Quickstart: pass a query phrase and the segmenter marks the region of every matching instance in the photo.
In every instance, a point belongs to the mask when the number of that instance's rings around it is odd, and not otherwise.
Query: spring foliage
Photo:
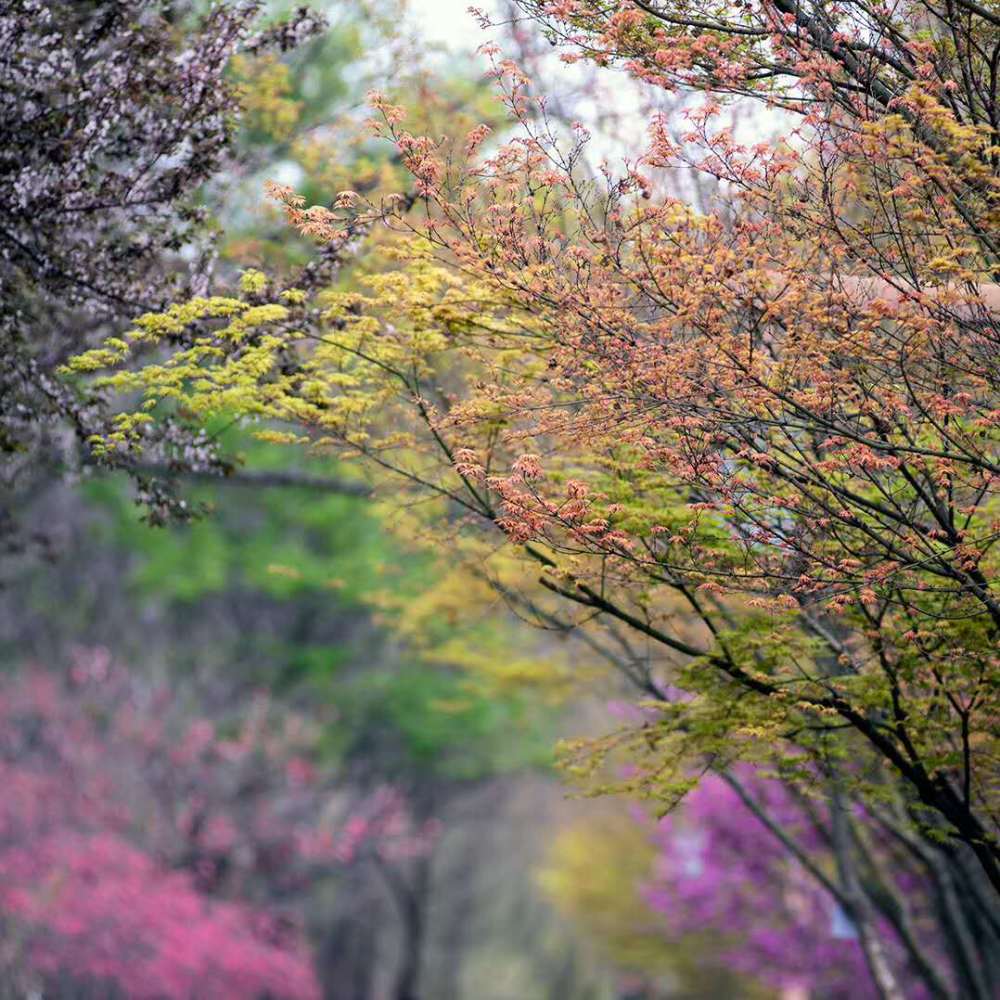
[[[359,292],[272,289],[262,273],[245,273],[240,297],[191,300],[140,320],[132,332],[74,360],[71,371],[97,374],[91,386],[136,400],[93,445],[100,454],[140,450],[147,426],[169,412],[197,421],[230,414],[258,423],[265,438],[362,457],[410,490],[444,499],[435,509],[445,534],[479,524],[498,531],[540,570],[540,589],[627,635],[626,659],[654,696],[659,719],[626,737],[637,769],[628,786],[669,802],[689,786],[692,762],[722,768],[738,757],[778,762],[789,779],[835,763],[871,802],[902,795],[924,833],[970,845],[994,886],[1000,888],[995,821],[998,604],[997,381],[995,98],[980,41],[998,36],[998,18],[971,3],[954,15],[915,0],[892,8],[748,3],[727,14],[693,4],[569,3],[525,5],[569,58],[619,65],[644,87],[708,92],[677,124],[659,118],[621,172],[584,170],[588,135],[577,123],[563,136],[519,68],[494,56],[495,77],[516,129],[511,141],[492,145],[485,127],[452,144],[405,131],[405,112],[375,94],[373,131],[393,143],[412,177],[409,195],[374,205],[344,191],[331,208],[309,207],[291,189],[270,188],[300,232],[337,245],[354,237],[359,219],[381,218],[402,234]],[[763,101],[792,115],[780,142],[742,144],[722,121],[722,105],[732,94]],[[701,212],[660,191],[660,177],[683,166],[720,183],[727,202]],[[664,701],[647,674],[651,655],[667,662],[684,697]],[[132,364],[137,345],[161,350],[157,363]]]

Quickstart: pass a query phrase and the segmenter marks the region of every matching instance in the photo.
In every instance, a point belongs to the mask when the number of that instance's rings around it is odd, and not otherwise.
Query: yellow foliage
[[[552,841],[537,875],[539,885],[556,908],[583,930],[587,937],[615,963],[631,970],[658,973],[670,971],[676,966],[678,956],[666,943],[661,919],[644,903],[641,886],[651,877],[655,853],[646,829],[638,822],[620,812],[607,812],[565,827]]]
[[[239,93],[243,110],[244,123],[278,140],[285,139],[292,135],[300,119],[302,103],[288,96],[293,92],[290,69],[271,53],[252,57],[241,53],[233,57],[229,66],[240,84]]]

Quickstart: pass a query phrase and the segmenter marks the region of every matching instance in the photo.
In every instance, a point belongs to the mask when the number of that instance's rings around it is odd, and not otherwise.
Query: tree
[[[708,923],[701,928],[684,920],[665,922],[660,904],[667,906],[671,887],[654,880],[660,860],[660,840],[651,836],[649,817],[633,804],[631,811],[610,808],[606,802],[600,812],[575,821],[559,830],[549,843],[539,874],[540,885],[556,909],[584,932],[589,953],[610,957],[618,971],[616,995],[636,996],[648,1000],[671,998],[690,1000],[703,996],[724,996],[746,1000],[769,995],[746,969],[737,969],[724,950],[732,943],[727,930]],[[664,854],[671,850],[664,837]]]
[[[54,369],[74,352],[146,310],[209,287],[215,255],[211,201],[203,196],[205,184],[227,168],[232,171],[248,156],[238,140],[244,90],[227,68],[237,50],[250,62],[262,53],[285,52],[320,30],[323,20],[305,8],[283,21],[264,25],[261,2],[215,4],[200,12],[195,4],[137,0],[54,5],[30,0],[14,0],[0,14],[0,126],[6,139],[1,156],[0,292],[6,307],[0,320],[0,351],[5,359],[0,381],[0,449],[7,483],[15,490],[30,491],[41,476],[79,465],[75,444],[100,427],[93,400],[72,397],[54,377]],[[183,466],[205,469],[217,466],[210,440],[163,427],[162,452]],[[146,477],[146,492],[170,505],[170,490]],[[5,544],[23,546],[5,510]]]
[[[520,5],[572,59],[620,65],[645,87],[706,93],[677,141],[661,119],[619,176],[581,179],[587,136],[580,125],[563,140],[517,67],[497,60],[497,77],[519,132],[481,159],[488,129],[472,130],[463,149],[405,131],[403,111],[375,95],[376,130],[393,141],[413,177],[410,198],[427,207],[423,222],[386,204],[365,206],[347,191],[332,209],[308,207],[288,189],[272,189],[302,232],[337,242],[362,218],[381,217],[417,238],[401,242],[366,294],[328,295],[319,314],[292,290],[273,295],[262,275],[248,278],[245,300],[196,300],[142,320],[132,338],[75,361],[75,371],[120,368],[97,382],[107,389],[141,393],[150,408],[175,399],[199,419],[224,412],[291,426],[288,440],[358,453],[418,491],[444,499],[436,510],[448,532],[474,522],[497,528],[541,569],[540,585],[623,639],[628,669],[658,702],[659,719],[634,731],[629,747],[639,769],[627,786],[671,802],[706,768],[723,771],[737,758],[772,762],[791,783],[829,773],[870,805],[898,800],[921,838],[959,856],[971,851],[994,890],[1000,890],[995,794],[997,691],[997,322],[994,311],[997,92],[989,54],[1000,24],[989,7],[911,2],[891,8],[766,0],[725,10],[684,3],[567,3]],[[737,95],[787,114],[782,141],[744,145],[717,123],[722,102]],[[661,173],[685,165],[720,181],[727,203],[705,213],[657,192]],[[194,338],[159,368],[130,368],[131,343],[162,342],[162,323]],[[140,441],[144,412],[134,411],[101,444],[126,453]],[[649,670],[655,656],[689,697],[664,702]]]
[[[243,995],[314,997],[320,992],[303,936],[302,894],[317,880],[362,856],[376,859],[389,870],[427,852],[438,834],[433,823],[414,823],[401,793],[387,785],[359,797],[315,761],[315,738],[307,717],[269,711],[266,697],[260,695],[243,717],[191,715],[192,692],[153,687],[115,664],[105,649],[77,650],[66,680],[36,669],[3,680],[4,735],[0,759],[6,793],[0,816],[0,905],[13,951],[4,956],[21,978],[62,976],[136,996]]]
[[[274,824],[263,839],[239,825],[233,810],[248,807],[254,799],[240,791],[232,755],[212,762],[213,728],[204,720],[192,727],[187,739],[174,743],[167,721],[173,713],[167,699],[137,687],[99,650],[78,652],[69,684],[39,670],[4,680],[2,767],[6,792],[0,823],[0,862],[5,886],[0,900],[6,935],[13,946],[5,978],[50,981],[70,977],[97,990],[118,989],[130,995],[188,996],[194,988],[217,994],[234,991],[309,998],[318,994],[310,964],[290,916],[249,901],[221,891],[224,881],[234,887],[246,878],[246,847],[253,845],[251,866],[263,858],[265,840],[278,844]],[[243,873],[232,871],[226,860],[235,860]],[[293,832],[285,820],[282,837]]]
[[[964,954],[950,919],[953,913],[965,920],[954,898],[944,901],[933,885],[942,867],[902,851],[885,864],[877,855],[896,852],[900,845],[872,818],[837,801],[827,802],[798,798],[794,789],[737,768],[735,775],[708,778],[685,800],[684,809],[661,820],[652,835],[659,853],[645,893],[650,905],[665,916],[667,935],[676,942],[714,927],[725,942],[720,958],[726,965],[777,988],[805,988],[811,996],[988,996],[995,973],[991,968],[993,943],[977,954]],[[965,931],[967,942],[984,940]]]

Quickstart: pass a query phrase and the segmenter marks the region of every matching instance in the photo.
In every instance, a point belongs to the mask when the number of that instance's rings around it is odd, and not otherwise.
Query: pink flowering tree
[[[977,950],[975,941],[994,941],[986,922],[966,936],[967,954],[955,942],[956,921],[976,911],[972,899],[956,908],[931,869],[935,861],[910,854],[887,826],[857,807],[800,796],[786,783],[755,776],[748,768],[728,775],[706,777],[686,799],[682,808],[659,820],[652,835],[658,850],[655,869],[645,891],[646,901],[664,917],[666,932],[673,941],[706,931],[724,942],[718,957],[729,967],[790,995],[859,1000],[889,996],[907,999],[980,995],[992,978],[990,951]],[[885,885],[884,874],[891,859],[894,885]],[[890,975],[873,970],[873,938],[877,943],[874,958]],[[895,982],[897,992],[886,993],[884,983]],[[949,867],[943,859],[937,859],[938,873]]]
[[[78,653],[67,679],[36,669],[0,680],[0,912],[5,942],[0,957],[9,978],[34,987],[70,979],[75,987],[136,997],[319,997],[320,990],[302,928],[302,892],[317,875],[368,852],[388,865],[426,851],[438,832],[432,824],[413,825],[402,797],[390,788],[379,789],[358,803],[323,775],[308,753],[314,736],[306,719],[283,712],[279,725],[261,696],[240,719],[191,719],[177,694],[145,686],[99,650]]]

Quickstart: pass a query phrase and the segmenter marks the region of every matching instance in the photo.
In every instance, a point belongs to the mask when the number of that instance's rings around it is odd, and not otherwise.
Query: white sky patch
[[[489,10],[492,6],[488,0],[410,0],[409,5],[410,20],[429,41],[443,43],[458,53],[471,54],[489,38],[489,34],[481,29],[477,21],[467,10],[471,6]]]

